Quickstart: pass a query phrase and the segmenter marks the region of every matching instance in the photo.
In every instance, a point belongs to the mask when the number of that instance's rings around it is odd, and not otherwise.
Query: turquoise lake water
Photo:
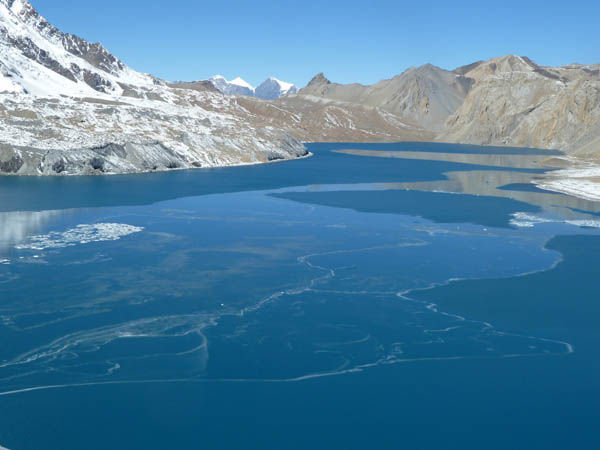
[[[530,182],[546,172],[536,163],[549,155],[547,151],[419,143],[394,144],[310,144],[311,158],[268,165],[110,177],[0,178],[0,447],[11,449],[428,449],[600,449],[597,425],[600,421],[600,307],[597,284],[600,279],[600,204],[538,189]],[[337,153],[345,149],[388,151],[387,155]],[[396,152],[419,152],[433,159],[404,159]],[[461,163],[464,154],[481,156],[479,165]]]

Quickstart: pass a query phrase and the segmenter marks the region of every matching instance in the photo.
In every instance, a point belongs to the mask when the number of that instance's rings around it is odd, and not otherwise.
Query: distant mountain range
[[[429,64],[409,69],[397,76],[371,85],[333,83],[320,73],[294,96],[275,100],[278,110],[273,110],[271,124],[284,129],[304,140],[434,140],[485,145],[502,145],[556,149],[579,155],[600,155],[600,65],[573,64],[561,67],[540,66],[527,57],[509,55],[485,61],[481,61],[453,70],[446,70]],[[245,101],[246,107],[256,112],[262,109],[265,116],[269,114],[262,105],[253,105]]]
[[[296,86],[291,83],[284,82],[273,77],[269,78],[255,88],[240,77],[236,78],[231,81],[227,81],[222,75],[217,75],[207,80],[217,89],[224,94],[229,95],[241,95],[259,98],[265,100],[273,100],[289,94],[295,94],[298,90]]]

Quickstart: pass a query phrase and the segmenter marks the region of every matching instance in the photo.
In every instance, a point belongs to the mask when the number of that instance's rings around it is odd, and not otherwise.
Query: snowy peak
[[[297,92],[297,88],[291,83],[284,82],[273,77],[269,78],[255,88],[243,79],[238,77],[233,80],[229,81],[221,75],[216,75],[208,80],[222,93],[228,95],[243,95],[268,100],[276,99],[289,94],[293,94]]]
[[[238,77],[231,81],[229,81],[224,77],[220,75],[216,75],[208,80],[222,93],[226,95],[237,95],[254,96],[254,88],[242,78]]]
[[[233,80],[229,82],[234,85],[247,88],[251,90],[254,90],[254,87],[240,77],[238,77]]]
[[[277,99],[286,95],[293,94],[297,93],[297,87],[291,83],[284,82],[273,77],[270,77],[257,87],[255,91],[255,96],[262,99],[267,100]]]

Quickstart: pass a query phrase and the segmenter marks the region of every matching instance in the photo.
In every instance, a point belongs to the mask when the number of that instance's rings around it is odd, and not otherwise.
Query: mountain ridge
[[[142,74],[128,67],[100,44],[92,44],[76,36],[64,33],[51,25],[26,0],[0,0],[0,173],[22,175],[60,175],[125,173],[249,164],[294,158],[307,155],[306,148],[297,140],[277,129],[254,126],[254,119],[232,99],[227,98],[205,83],[170,83],[148,74]]]
[[[344,85],[332,82],[319,72],[298,94],[306,99],[317,98],[322,102],[340,102],[381,108],[404,121],[436,134],[435,140],[484,145],[512,145],[565,150],[572,154],[600,154],[600,145],[595,144],[600,134],[600,103],[597,93],[600,88],[600,71],[597,65],[570,64],[558,67],[541,66],[528,57],[510,54],[485,61],[479,61],[449,71],[430,64],[409,68],[400,74],[372,85],[348,84]]]

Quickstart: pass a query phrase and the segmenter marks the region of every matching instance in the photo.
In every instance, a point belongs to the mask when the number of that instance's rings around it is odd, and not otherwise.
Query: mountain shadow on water
[[[307,144],[314,157],[274,164],[263,164],[250,166],[110,176],[36,177],[0,177],[0,212],[13,211],[31,210],[53,210],[84,207],[143,205],[178,198],[203,195],[277,189],[296,186],[339,184],[431,181],[447,179],[443,172],[472,170],[473,165],[440,161],[428,161],[391,159],[340,154],[330,151],[341,148],[364,148],[366,144]],[[450,152],[463,151],[464,147],[451,144],[418,143],[418,150]],[[375,149],[414,150],[412,142],[392,144],[370,144]],[[538,173],[544,171],[477,166],[477,170],[497,170],[520,171]],[[525,154],[529,149],[519,150]]]
[[[539,207],[523,202],[506,198],[499,198],[461,194],[400,190],[388,190],[386,191],[339,191],[317,192],[291,192],[270,194],[274,197],[310,204],[323,206],[352,209],[359,212],[393,214],[417,216],[439,223],[469,223],[492,227],[510,227],[511,214],[518,212],[540,212]]]

